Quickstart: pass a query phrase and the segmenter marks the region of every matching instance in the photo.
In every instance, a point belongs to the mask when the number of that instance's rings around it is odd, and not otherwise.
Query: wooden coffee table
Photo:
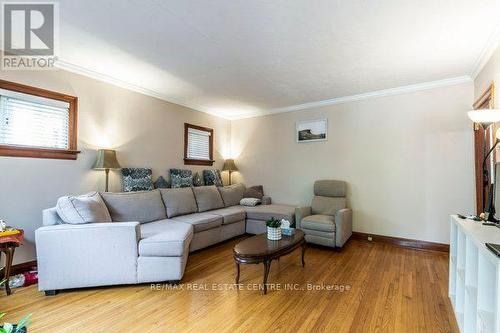
[[[304,255],[307,247],[303,231],[296,229],[294,235],[290,236],[283,235],[281,240],[275,241],[266,239],[268,238],[266,233],[250,237],[235,245],[233,253],[237,271],[236,278],[236,284],[239,284],[240,270],[240,264],[255,264],[264,263],[264,273],[263,284],[264,294],[267,294],[267,281],[272,259],[276,260],[283,256],[292,252],[301,246],[302,252],[301,258],[303,268],[305,264],[304,259]]]

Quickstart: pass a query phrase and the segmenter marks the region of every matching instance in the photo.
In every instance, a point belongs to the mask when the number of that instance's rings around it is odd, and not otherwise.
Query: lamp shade
[[[235,164],[234,159],[226,159],[224,163],[222,171],[238,171],[238,169]]]
[[[116,152],[115,150],[103,149],[99,149],[97,153],[97,157],[93,167],[93,169],[120,169],[121,167],[117,160],[116,156]]]
[[[496,122],[500,122],[500,110],[496,109],[483,109],[479,110],[468,111],[468,116],[474,123],[478,123],[483,125],[484,126],[488,126]]]

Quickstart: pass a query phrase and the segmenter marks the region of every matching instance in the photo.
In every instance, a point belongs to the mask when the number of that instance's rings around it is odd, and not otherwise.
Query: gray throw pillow
[[[197,187],[205,185],[203,180],[199,173],[197,172],[196,172],[193,177],[193,186]]]
[[[65,196],[58,199],[56,207],[57,212],[60,217],[65,223],[74,224],[92,223],[101,222],[112,222],[110,214],[106,206],[99,193],[95,192],[90,193],[78,196]]]
[[[243,195],[245,191],[245,185],[243,184],[233,184],[235,185],[231,185],[218,188],[224,203],[225,207],[228,207],[238,205],[243,197]]]
[[[216,209],[224,207],[223,201],[218,190],[215,186],[203,186],[199,187],[193,187],[193,191],[195,196],[198,208],[198,212],[202,212]]]
[[[246,188],[243,198],[251,198],[262,199],[264,195],[263,188],[262,184],[257,186],[254,186]]]
[[[152,178],[152,170],[145,168],[122,168],[121,170],[123,178],[123,191],[126,192],[145,191],[149,191],[154,189]]]
[[[183,169],[170,169],[170,173],[171,187],[174,188],[189,187],[193,186],[193,177],[192,172],[191,170]]]
[[[255,206],[261,203],[261,201],[260,199],[252,198],[244,198],[240,200],[240,205],[245,206]]]
[[[170,189],[160,189],[160,191],[164,204],[166,208],[168,219],[179,215],[183,215],[197,212],[197,206],[195,198],[193,192],[191,188],[172,188]]]
[[[159,176],[157,180],[154,183],[154,185],[155,189],[166,188],[170,188],[170,184],[163,176]]]
[[[206,169],[208,170],[203,170],[203,176],[204,184],[207,186],[214,185],[218,187],[223,186],[220,170],[210,170]]]

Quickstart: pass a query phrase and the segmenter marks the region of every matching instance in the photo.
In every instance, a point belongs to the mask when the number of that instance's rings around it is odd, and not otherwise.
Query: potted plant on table
[[[0,325],[0,333],[26,333],[27,331],[27,325],[29,324],[31,315],[27,315],[20,320],[18,324],[12,324],[4,322],[4,323]],[[5,313],[0,312],[0,322],[5,315]],[[0,282],[0,286],[7,282],[4,280]]]
[[[267,231],[267,238],[270,240],[279,240],[282,238],[281,227],[281,221],[273,217],[270,217],[272,218],[266,221]]]

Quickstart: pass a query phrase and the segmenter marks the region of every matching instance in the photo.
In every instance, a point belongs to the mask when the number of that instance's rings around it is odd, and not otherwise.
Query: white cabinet
[[[492,226],[483,226],[481,222],[460,219],[456,216],[451,216],[450,231],[450,258],[449,281],[449,295],[455,314],[460,331],[464,333],[477,332],[500,333],[500,259],[485,247],[485,243],[495,243],[500,244],[500,228]]]

